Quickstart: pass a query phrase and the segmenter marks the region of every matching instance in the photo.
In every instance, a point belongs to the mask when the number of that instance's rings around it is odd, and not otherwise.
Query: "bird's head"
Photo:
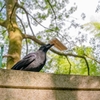
[[[46,52],[55,44],[45,44],[47,45],[43,45],[38,49],[41,50],[45,52]]]

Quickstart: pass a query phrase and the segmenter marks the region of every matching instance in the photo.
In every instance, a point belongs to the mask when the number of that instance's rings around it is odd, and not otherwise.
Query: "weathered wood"
[[[54,44],[54,46],[60,50],[66,50],[68,48],[60,42],[57,38],[55,38],[51,40],[50,43],[53,44]]]
[[[0,69],[0,100],[99,100],[100,98],[100,78],[98,75],[97,77],[91,76],[83,76],[65,75],[59,75],[43,73],[32,72],[24,71],[18,71],[10,70]]]

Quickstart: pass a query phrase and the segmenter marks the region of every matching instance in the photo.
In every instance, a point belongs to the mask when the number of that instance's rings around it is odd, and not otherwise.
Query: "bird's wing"
[[[29,53],[31,54],[26,55],[23,59],[16,63],[11,69],[17,70],[24,69],[26,67],[32,62],[36,59],[36,55],[33,53]]]

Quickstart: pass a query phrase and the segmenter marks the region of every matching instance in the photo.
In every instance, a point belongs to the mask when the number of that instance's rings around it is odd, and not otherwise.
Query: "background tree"
[[[37,49],[39,43],[39,45],[41,45],[47,43],[53,38],[58,38],[63,44],[67,46],[67,50],[62,52],[54,48],[50,50],[54,53],[52,55],[50,51],[48,54],[48,58],[51,58],[46,62],[48,62],[44,69],[41,71],[47,71],[47,73],[49,69],[54,72],[57,73],[62,73],[71,74],[69,73],[78,74],[88,74],[95,75],[93,74],[99,75],[99,63],[100,63],[94,54],[93,47],[84,45],[88,41],[87,36],[87,34],[84,34],[84,31],[82,25],[76,21],[76,18],[72,17],[72,14],[77,10],[77,6],[74,2],[73,5],[69,7],[70,1],[66,0],[38,0],[4,0],[6,1],[0,0],[0,7],[1,5],[0,14],[1,35],[1,40],[5,39],[5,42],[6,48],[4,48],[5,51],[7,50],[9,51],[4,53],[8,54],[3,56],[8,58],[7,59],[7,63],[6,68],[10,68],[21,58],[21,54],[23,56],[29,52],[33,52],[32,51]],[[73,39],[69,30],[76,29],[80,30],[77,33],[77,37],[74,38]],[[84,21],[85,15],[86,14],[82,13],[81,16]],[[48,24],[45,25],[46,21]],[[51,68],[52,64],[54,67]],[[93,46],[96,46],[93,44],[92,42]],[[8,50],[7,48],[7,47],[8,45]]]

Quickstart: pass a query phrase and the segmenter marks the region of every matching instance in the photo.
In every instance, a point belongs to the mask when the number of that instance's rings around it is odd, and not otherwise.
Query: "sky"
[[[98,17],[98,15],[100,19],[100,14],[96,14],[95,12],[98,2],[98,0],[70,0],[71,3],[76,2],[77,7],[78,5],[77,10],[73,15],[75,17],[81,21],[80,16],[81,16],[80,13],[82,12],[86,14],[86,19],[85,17],[84,23],[92,21],[96,18],[94,17]]]
[[[99,21],[100,17],[100,14],[99,13],[95,13],[96,8],[98,3],[98,0],[69,0],[69,4],[67,5],[67,9],[69,7],[70,10],[70,7],[74,5],[74,4],[77,5],[77,9],[71,16],[77,19],[77,23],[78,22],[81,24],[85,24],[89,22],[97,20],[95,21]],[[37,25],[34,29],[35,33],[39,32],[38,31],[38,29],[43,29],[44,31],[44,28],[39,25],[38,24],[38,28]],[[48,27],[49,24],[47,23],[50,23],[50,19],[48,19],[41,24]],[[84,13],[85,13],[86,16],[84,20],[82,20],[81,14]]]
[[[77,7],[77,9],[71,16],[74,18],[76,18],[76,22],[82,25],[86,24],[92,21],[100,21],[100,14],[99,13],[95,13],[96,8],[98,4],[98,0],[69,0],[69,2],[70,2],[68,6],[69,6],[69,8],[74,5],[78,6]],[[73,28],[73,26],[70,30],[70,35],[73,39],[77,37],[79,31],[81,31],[80,28]],[[91,34],[87,32],[84,30],[83,31],[84,34],[88,34],[89,35],[88,40],[88,42],[91,38],[92,36],[93,38],[93,34]],[[82,19],[81,15],[83,12],[86,16],[84,20]],[[89,45],[89,43],[85,43],[85,45]]]

